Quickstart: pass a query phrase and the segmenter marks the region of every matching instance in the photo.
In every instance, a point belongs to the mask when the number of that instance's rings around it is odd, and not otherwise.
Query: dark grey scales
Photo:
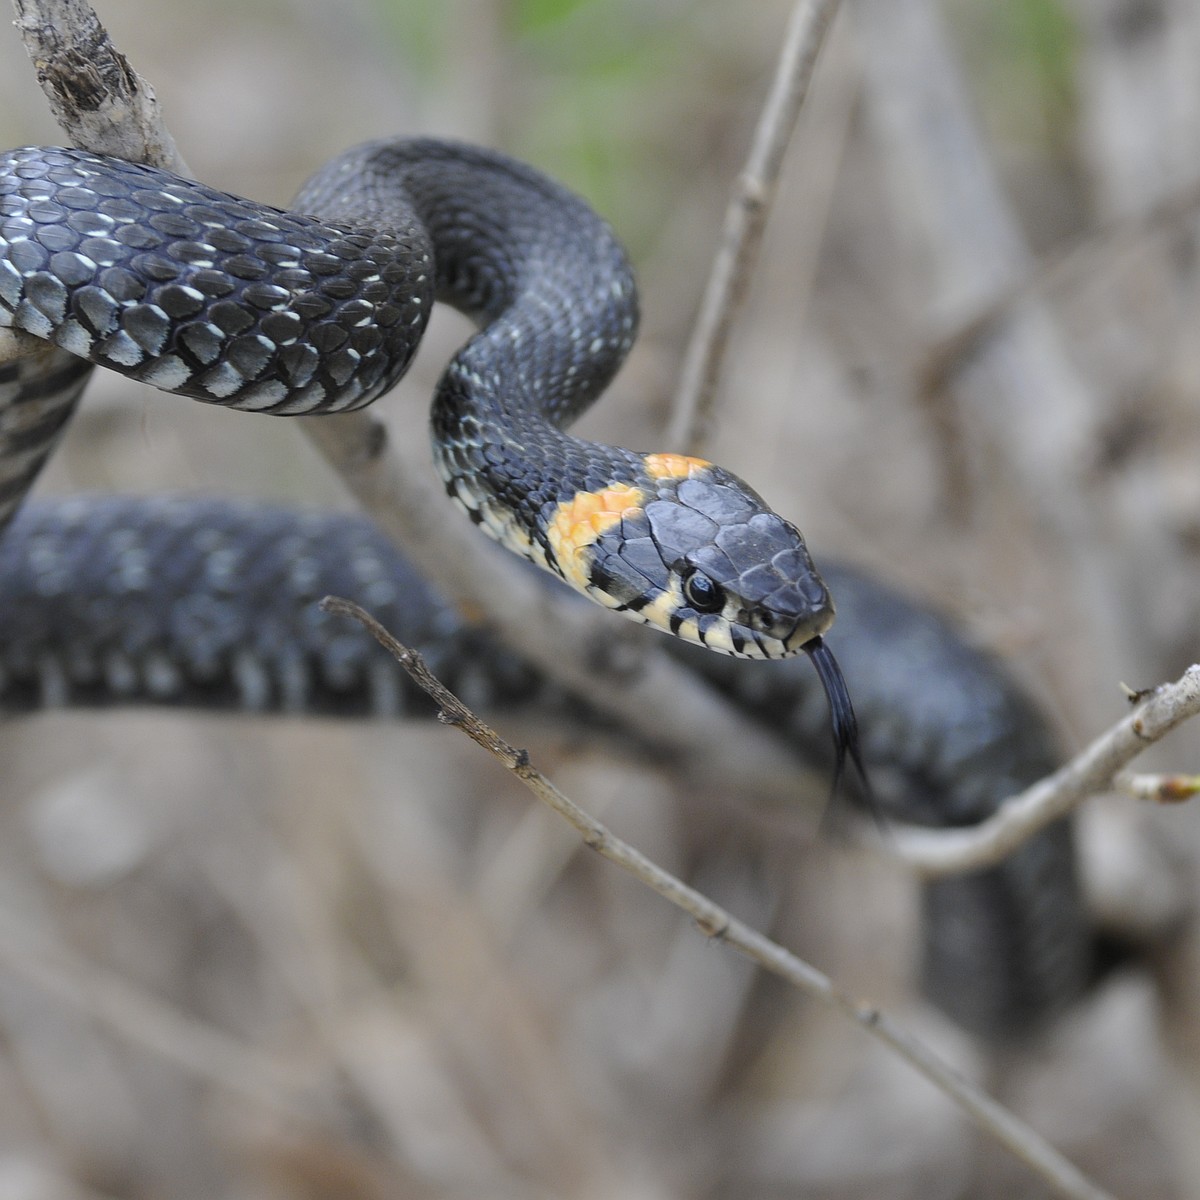
[[[798,532],[739,479],[708,463],[581,442],[561,428],[602,392],[633,341],[637,312],[632,276],[612,231],[579,199],[531,169],[487,150],[419,140],[367,144],[323,167],[295,201],[308,216],[268,208],[150,169],[74,151],[38,148],[0,154],[0,323],[44,340],[45,350],[0,367],[0,528],[16,509],[75,406],[92,362],[205,401],[283,415],[358,408],[393,386],[414,352],[435,296],[468,312],[482,327],[446,368],[431,418],[435,454],[449,493],[485,531],[601,603],[726,653],[776,659],[804,648],[818,667],[840,723],[840,750],[854,750],[854,716],[824,635],[833,609]],[[394,665],[359,631],[316,614],[311,602],[329,591],[360,599],[475,703],[562,707],[547,683],[481,633],[464,627],[370,528],[357,521],[203,504],[82,500],[24,510],[0,547],[0,704],[12,713],[65,704],[140,703],[359,715],[428,713]],[[859,704],[863,746],[888,811],[930,825],[971,823],[1054,764],[1041,722],[993,662],[967,649],[948,626],[858,575],[832,572],[841,616],[833,636]],[[933,998],[966,1026],[996,1036],[1030,1027],[1078,994],[1088,973],[1089,941],[1076,883],[1069,825],[1037,837],[999,868],[926,888],[926,983]],[[818,685],[802,662],[744,663],[671,639],[672,650],[765,722],[785,728],[802,755],[829,760],[827,718]]]
[[[484,711],[562,716],[565,696],[484,632],[464,623],[364,518],[292,511],[208,499],[83,497],[25,505],[0,546],[0,711],[17,714],[58,707],[140,705],[349,717],[428,718],[433,708],[390,657],[355,624],[320,613],[315,602],[328,593],[354,598],[421,654],[448,685]],[[949,623],[849,567],[824,572],[839,601],[839,621],[829,635],[855,695],[865,755],[881,802],[898,818],[934,826],[976,823],[1008,795],[1054,768],[1056,757],[1038,713],[994,660],[967,646]],[[1034,838],[997,868],[924,886],[924,987],[932,999],[965,1027],[993,1038],[1025,1033],[1078,996],[1089,974],[1089,933],[1076,879],[1070,824],[1064,821]],[[827,767],[830,756],[824,694],[803,660],[747,664],[672,640],[665,643],[705,681],[721,689],[766,725],[784,731],[802,759]]]
[[[477,147],[419,139],[376,141],[353,148],[316,171],[285,213],[162,171],[74,150],[33,146],[0,155],[0,323],[158,388],[235,409],[282,415],[319,414],[363,407],[391,388],[406,371],[437,297],[472,317],[480,329],[451,359],[436,390],[430,419],[434,457],[449,496],[489,535],[613,611],[727,654],[775,658],[805,649],[828,682],[840,739],[852,749],[852,715],[832,658],[819,639],[833,619],[833,606],[800,534],[743,481],[714,464],[675,455],[650,455],[579,438],[564,429],[600,396],[634,343],[638,314],[636,284],[613,230],[578,197],[525,164]],[[63,420],[56,412],[22,428],[22,466],[5,469],[4,429],[0,426],[0,463],[15,503]]]

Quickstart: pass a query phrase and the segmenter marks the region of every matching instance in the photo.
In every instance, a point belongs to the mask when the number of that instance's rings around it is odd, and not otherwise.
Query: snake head
[[[833,602],[811,559],[799,530],[774,512],[743,480],[705,461],[678,455],[643,455],[637,478],[628,485],[609,486],[601,493],[579,493],[560,506],[551,521],[551,542],[559,574],[598,602],[686,640],[725,654],[758,659],[778,659],[795,653],[828,628],[834,618]]]
[[[580,492],[558,507],[552,519],[550,542],[558,572],[598,602],[689,641],[722,653],[748,658],[777,659],[805,650],[814,665],[829,701],[835,753],[834,795],[849,759],[858,773],[867,806],[873,810],[872,791],[859,753],[857,720],[841,670],[822,636],[834,621],[834,604],[797,528],[771,510],[754,490],[738,477],[703,460],[676,455],[646,455],[637,483],[611,485],[599,492]]]

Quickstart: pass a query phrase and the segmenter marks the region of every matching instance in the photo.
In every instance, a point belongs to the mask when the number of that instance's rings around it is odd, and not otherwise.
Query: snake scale
[[[407,369],[436,298],[472,315],[481,329],[452,359],[436,392],[431,421],[435,459],[449,495],[484,532],[606,607],[665,630],[694,671],[819,761],[828,757],[820,690],[790,656],[804,649],[833,708],[837,772],[847,750],[858,764],[858,728],[841,672],[826,640],[834,605],[798,531],[739,478],[705,460],[672,453],[645,454],[577,439],[563,430],[606,387],[634,340],[637,296],[623,252],[607,225],[567,190],[506,156],[453,143],[423,140],[368,143],[332,161],[306,184],[289,211],[270,209],[152,169],[72,150],[33,148],[0,155],[0,324],[45,340],[48,349],[0,367],[0,522],[13,517],[97,363],[167,390],[250,411],[294,415],[360,408],[388,390]],[[507,706],[556,706],[551,686],[480,631],[466,626],[363,521],[205,503],[90,498],[25,508],[0,544],[0,706],[11,713],[69,704],[147,703],[349,715],[424,714],[397,669],[356,631],[330,625],[312,606],[327,591],[358,598],[473,700]],[[969,824],[1054,764],[1042,723],[993,662],[966,647],[949,626],[860,575],[833,572],[840,612],[836,645],[858,697],[863,748],[887,811],[924,824]],[[1062,823],[1035,838],[999,867],[924,888],[926,990],[959,1022],[990,1036],[1030,1027],[1077,995],[1088,973],[1089,937],[1075,879],[1070,827]]]

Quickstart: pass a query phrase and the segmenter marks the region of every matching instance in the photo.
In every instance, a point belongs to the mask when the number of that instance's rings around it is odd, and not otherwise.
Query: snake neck
[[[481,329],[451,361],[439,385],[430,417],[434,458],[448,493],[486,533],[521,555],[566,577],[569,570],[556,553],[554,514],[580,494],[601,493],[618,481],[631,489],[644,479],[644,455],[571,436],[564,429],[605,390],[634,343],[638,318],[636,288],[626,256],[610,227],[573,193],[536,172],[501,155],[451,142],[377,142],[353,150],[321,171],[297,197],[297,205],[336,221],[347,209],[370,212],[376,224],[401,226],[410,210],[430,241],[437,299],[467,314]]]
[[[629,481],[630,489],[643,473],[643,457],[630,451],[574,437],[540,413],[529,392],[534,388],[529,380],[495,371],[495,355],[490,346],[504,334],[493,327],[471,341],[449,365],[438,387],[431,413],[431,436],[435,465],[450,497],[481,530],[511,550],[565,578],[566,565],[556,544],[556,514],[569,507],[577,496],[602,493],[617,480]]]
[[[615,233],[583,200],[549,178],[501,154],[458,143],[427,139],[366,143],[331,161],[307,182],[295,200],[296,207],[332,222],[351,218],[384,229],[407,230],[415,220],[432,253],[436,298],[469,316],[482,330],[455,358],[450,372],[459,378],[452,415],[501,416],[514,424],[530,417],[526,434],[536,440],[545,427],[567,427],[607,386],[635,341],[638,317],[636,288],[631,268]]]
[[[530,168],[494,153],[460,145],[425,141],[371,143],[345,155],[318,177],[316,213],[335,220],[354,209],[374,216],[396,207],[394,231],[404,227],[406,204],[430,239],[435,273],[435,296],[474,318],[481,330],[454,358],[439,386],[432,419],[435,456],[448,494],[491,536],[607,608],[722,653],[771,658],[794,653],[828,628],[834,611],[798,530],[773,511],[745,481],[707,461],[676,454],[642,454],[573,438],[564,430],[608,385],[633,344],[638,317],[635,283],[626,257],[610,227],[578,197]]]

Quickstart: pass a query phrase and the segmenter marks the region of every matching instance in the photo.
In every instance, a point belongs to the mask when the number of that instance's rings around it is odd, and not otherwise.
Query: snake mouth
[[[803,650],[810,653],[814,643],[821,643],[821,636],[831,627],[835,614],[831,603],[807,618],[802,618],[794,623],[790,630],[779,638],[783,645],[785,655],[791,655]],[[833,669],[837,671],[837,664],[826,647],[823,652],[833,661]]]
[[[837,660],[820,635],[808,639],[802,647],[809,657],[823,686],[829,704],[835,755],[835,766],[831,791],[830,802],[835,802],[848,758],[855,768],[861,785],[864,804],[872,814],[877,814],[877,804],[860,754],[858,722],[846,683]]]

